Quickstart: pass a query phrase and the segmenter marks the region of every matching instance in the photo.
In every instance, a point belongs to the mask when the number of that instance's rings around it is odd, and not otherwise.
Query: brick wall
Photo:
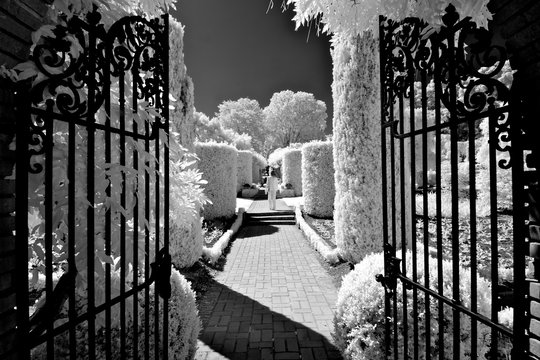
[[[15,218],[12,214],[15,210],[15,181],[4,179],[12,174],[15,157],[9,146],[12,141],[15,130],[15,123],[13,85],[10,81],[0,78],[0,358],[13,359],[19,358],[15,348],[15,335],[16,312],[14,308],[17,301],[14,285],[18,276],[26,276],[25,264],[16,264],[15,239],[12,232],[15,228]],[[46,4],[40,0],[0,0],[0,65],[11,67],[28,58],[31,41],[31,32],[40,27],[47,10]],[[15,271],[18,266],[20,271]]]
[[[540,191],[538,171],[540,167],[539,124],[540,118],[540,0],[491,0],[490,9],[495,15],[490,25],[492,30],[503,38],[510,57],[510,62],[513,69],[518,71],[514,74],[513,92],[519,93],[520,102],[518,106],[519,114],[518,120],[525,133],[521,143],[527,155],[524,160],[528,168],[523,179],[526,187],[523,199],[528,205],[523,215],[529,218],[528,223],[524,225],[524,233],[527,238],[528,255],[532,257],[529,275],[526,286],[529,290],[526,296],[524,307],[528,329],[527,333],[517,335],[529,349],[529,354],[515,354],[515,359],[540,359],[540,204]]]

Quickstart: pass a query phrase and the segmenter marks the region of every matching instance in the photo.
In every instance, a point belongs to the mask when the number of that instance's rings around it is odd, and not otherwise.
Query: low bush
[[[237,178],[236,191],[240,191],[244,184],[252,184],[252,155],[251,151],[247,150],[238,150],[237,171]]]
[[[385,358],[385,291],[382,285],[375,280],[375,275],[384,273],[384,257],[382,253],[367,255],[344,279],[338,295],[337,308],[334,320],[334,336],[337,346],[346,359],[365,360]],[[419,290],[417,302],[413,303],[412,290],[407,290],[408,343],[412,344],[414,334],[413,325],[416,321],[418,325],[419,354],[424,358],[427,346],[433,358],[438,358],[439,347],[444,346],[445,359],[453,359],[453,310],[448,306],[443,306],[443,318],[444,340],[442,344],[438,341],[439,322],[438,301],[430,297],[430,329],[425,329],[425,297],[423,292]],[[491,286],[487,280],[477,277],[477,308],[479,313],[489,317],[491,306]],[[462,315],[460,319],[460,359],[470,359],[471,345],[470,317]],[[399,358],[406,358],[412,355],[412,346],[408,348],[409,355],[403,354],[403,288],[399,283],[396,292],[399,333],[398,340]],[[470,269],[460,268],[460,281],[459,285],[461,305],[470,308],[471,294]],[[491,330],[485,325],[478,323],[477,349],[471,349],[478,354],[480,359],[485,359],[484,355],[490,350],[490,338]],[[443,294],[452,299],[453,286],[452,265],[450,261],[443,260]],[[424,284],[425,278],[423,258],[423,244],[418,244],[419,254],[417,258],[418,282]],[[437,271],[437,260],[431,258],[429,265],[429,282],[434,290],[438,282]],[[502,338],[499,347],[500,353],[506,352],[512,347],[508,339]],[[407,269],[412,269],[412,252],[407,251]],[[424,333],[432,333],[430,344],[426,344]],[[418,309],[417,319],[412,319],[414,308]]]
[[[203,210],[203,217],[209,220],[214,218],[223,216],[228,217],[234,216],[236,208],[237,180],[237,164],[238,160],[237,151],[234,147],[223,143],[209,142],[204,143],[195,143],[195,151],[199,159],[197,166],[203,174],[203,178],[208,182],[204,189],[204,193],[212,203],[205,206]]]
[[[168,347],[169,359],[176,359],[180,360],[189,359],[194,359],[197,348],[197,340],[201,327],[201,322],[199,318],[195,294],[186,278],[173,268],[170,279],[171,285],[171,296],[168,301]],[[150,358],[154,358],[155,351],[154,332],[155,324],[155,303],[153,301],[145,305],[149,307],[149,317],[150,333],[148,334],[150,346]],[[159,328],[163,330],[163,313],[164,301],[160,296],[159,307]],[[143,330],[140,334],[140,337],[145,336],[144,332],[144,316],[141,315],[139,328]],[[163,358],[163,342],[159,342],[159,358]],[[139,294],[139,302],[144,305],[144,291]],[[150,293],[151,299],[154,299],[154,283],[150,288]]]
[[[331,142],[316,141],[305,144],[302,148],[302,185],[304,200],[304,209],[310,215],[327,218],[333,217],[335,191],[334,180],[333,153],[333,146]]]
[[[283,162],[282,169],[283,183],[287,184],[287,183],[291,184],[296,196],[302,196],[302,153],[301,149],[289,149],[283,153]]]

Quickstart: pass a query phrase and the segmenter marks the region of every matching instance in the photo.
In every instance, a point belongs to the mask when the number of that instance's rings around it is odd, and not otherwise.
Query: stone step
[[[244,215],[250,218],[263,217],[271,217],[286,216],[290,216],[295,214],[293,210],[280,210],[278,211],[265,212],[255,213],[250,213],[248,212]]]
[[[247,222],[243,225],[248,226],[260,226],[279,225],[294,225],[296,224],[295,220],[252,220]]]
[[[263,216],[251,217],[247,217],[247,219],[245,220],[252,221],[271,221],[280,220],[293,221],[295,220],[295,216],[293,215],[285,215],[283,216]]]

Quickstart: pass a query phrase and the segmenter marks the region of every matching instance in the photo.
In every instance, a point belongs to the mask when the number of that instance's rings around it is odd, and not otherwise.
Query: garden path
[[[215,282],[206,294],[201,311],[205,327],[201,334],[196,360],[223,359],[342,359],[332,343],[331,336],[333,312],[337,297],[337,291],[330,277],[321,266],[313,251],[298,228],[293,225],[266,225],[247,226],[241,229],[232,245],[222,272],[216,275]],[[267,200],[255,200],[247,212],[269,212]],[[290,209],[282,200],[277,201],[277,211]]]

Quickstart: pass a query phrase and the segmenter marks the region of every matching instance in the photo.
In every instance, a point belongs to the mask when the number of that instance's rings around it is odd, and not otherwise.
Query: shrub
[[[236,191],[241,190],[243,185],[247,183],[248,184],[252,184],[252,155],[251,151],[245,150],[238,150],[237,171],[237,178]]]
[[[197,164],[200,170],[203,174],[203,178],[208,182],[204,190],[205,195],[209,198],[212,203],[204,207],[203,212],[203,217],[209,220],[218,217],[230,217],[234,215],[236,207],[237,165],[237,151],[234,147],[222,143],[209,142],[205,143],[195,143],[195,149],[196,153],[199,158]]]
[[[314,216],[329,218],[333,217],[333,212],[335,192],[334,179],[333,154],[333,146],[332,142],[315,141],[305,144],[302,148],[302,185],[304,200],[304,208],[307,213]]]
[[[195,296],[190,284],[174,267],[171,274],[171,296],[168,302],[169,312],[168,347],[169,359],[176,359],[180,360],[189,359],[194,359],[197,346],[197,339],[202,326],[199,318]],[[149,317],[150,331],[149,335],[150,351],[150,358],[154,358],[154,346],[155,303],[153,301],[145,305],[149,307]],[[163,300],[160,296],[159,307],[159,328],[163,330]],[[140,336],[144,336],[144,316],[140,316],[140,322],[139,329],[143,329]],[[163,341],[159,343],[160,358],[163,358]],[[150,294],[152,300],[154,297],[154,283],[150,287]],[[139,292],[140,303],[144,303],[144,292]]]
[[[363,261],[356,265],[354,270],[344,277],[338,296],[337,307],[334,323],[336,344],[346,359],[385,359],[385,312],[384,308],[385,294],[383,286],[375,280],[375,275],[384,273],[384,258],[382,253],[376,253],[365,257]],[[438,301],[431,297],[430,301],[431,329],[425,329],[425,320],[423,316],[425,309],[425,297],[423,292],[419,290],[417,303],[413,304],[412,291],[408,289],[407,306],[409,344],[413,343],[413,321],[417,321],[419,329],[419,354],[425,354],[426,348],[424,333],[429,331],[432,335],[429,347],[433,359],[438,357],[439,346],[444,346],[445,359],[453,359],[453,310],[445,304],[443,310],[444,334],[444,341],[442,345],[438,341],[439,322],[438,315]],[[490,282],[478,276],[477,287],[478,313],[490,317],[491,301],[490,297],[491,291]],[[470,317],[462,315],[460,321],[461,329],[460,333],[461,349],[460,359],[469,359],[471,350]],[[460,268],[460,301],[463,306],[470,308],[470,269]],[[491,329],[478,322],[478,341],[476,350],[480,360],[489,350]],[[447,297],[452,298],[453,283],[451,262],[443,259],[443,294]],[[396,290],[398,321],[400,327],[398,348],[403,352],[403,287],[399,284]],[[418,282],[424,284],[423,244],[418,244],[419,254],[417,258]],[[431,258],[429,265],[429,282],[433,288],[438,283],[436,259]],[[500,347],[504,351],[512,346],[507,339],[502,339]],[[412,252],[407,251],[407,269],[412,269]],[[418,318],[413,320],[413,308],[418,308]],[[408,357],[400,352],[399,358]],[[408,351],[413,352],[410,344]]]
[[[336,190],[334,215],[337,245],[343,258],[353,262],[359,262],[366,254],[382,250],[382,232],[381,169],[380,80],[377,74],[379,67],[377,42],[369,32],[357,37],[336,39],[332,54],[334,66],[333,77],[333,93],[334,105],[333,128],[335,183]]]
[[[301,149],[289,149],[283,153],[283,165],[282,169],[283,183],[287,184],[287,182],[291,184],[296,196],[302,196],[302,169],[301,165],[302,159],[302,154]]]
[[[202,255],[204,239],[202,232],[202,218],[199,216],[195,218],[192,218],[191,223],[184,223],[179,226],[172,222],[170,224],[169,236],[170,244],[170,252],[172,263],[175,267],[180,269],[192,266]]]
[[[197,169],[193,169],[191,165],[196,159],[195,155],[180,146],[170,146],[171,153],[170,170],[170,186],[169,201],[170,199],[169,228],[170,250],[173,264],[178,268],[188,267],[192,265],[201,257],[203,243],[200,211],[202,207],[208,204],[208,199],[204,194],[203,186],[207,183],[202,179],[202,175]]]
[[[267,165],[267,162],[265,158],[261,154],[254,152],[252,152],[253,157],[252,158],[252,181],[255,183],[262,183],[261,172]]]

